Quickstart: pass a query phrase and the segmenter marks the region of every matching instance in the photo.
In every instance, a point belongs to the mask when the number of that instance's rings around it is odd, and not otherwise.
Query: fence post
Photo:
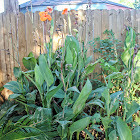
[[[5,13],[12,13],[10,12],[18,13],[19,11],[19,7],[18,0],[4,0],[4,9]]]

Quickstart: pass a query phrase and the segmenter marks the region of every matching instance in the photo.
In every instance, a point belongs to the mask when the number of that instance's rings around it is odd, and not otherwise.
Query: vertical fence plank
[[[137,25],[138,27],[137,23],[136,18],[137,20],[137,10],[133,9],[132,9],[131,13],[131,17],[132,27],[136,29],[134,30],[137,30]]]
[[[78,10],[78,38],[81,49],[82,49],[83,45],[82,47],[82,38],[83,40],[84,36],[82,36],[83,32],[86,33],[86,25],[85,27],[86,22],[85,19],[86,21],[85,16],[85,11],[83,10]]]
[[[5,53],[4,49],[5,51],[4,42],[4,33],[3,35],[4,31],[4,25],[3,18],[3,14],[0,14],[0,61],[1,59],[0,64],[0,87],[4,85],[5,84],[7,79],[6,74],[6,68],[5,57]]]
[[[40,52],[41,47],[40,49],[41,45],[39,31],[39,12],[38,11],[34,13],[34,34],[35,48],[35,55],[34,53],[35,57],[39,56]]]
[[[123,46],[124,38],[124,33],[125,35],[124,31],[125,33],[124,19],[124,11],[122,10],[118,10],[117,13],[117,29],[116,36],[119,41],[121,41],[120,45]],[[122,49],[123,49],[123,48],[122,47]]]
[[[101,20],[102,28],[101,27],[102,31],[101,29],[102,34],[101,32],[102,36],[102,39],[105,39],[106,38],[106,34],[105,36],[104,31],[109,30],[109,11],[107,10],[102,10],[102,22]]]
[[[109,30],[112,30],[116,37],[117,29],[117,12],[113,9],[111,10],[109,10]]]
[[[40,20],[40,16],[38,14],[39,18],[38,18],[38,27],[37,30],[38,30],[38,34],[39,34],[39,42],[38,42],[41,48],[41,54],[43,52],[43,48],[44,48],[44,40],[43,40],[43,22]],[[40,52],[36,54],[39,55]],[[39,14],[39,13],[38,13]],[[40,51],[40,50],[39,51]]]
[[[137,10],[133,9],[131,12],[131,19],[132,27],[136,32],[137,34],[138,32],[138,28],[137,15]],[[138,35],[136,38],[136,44],[138,44]]]
[[[136,33],[138,33],[138,28],[137,15],[137,10],[133,9],[131,12],[131,16],[132,28],[135,29]],[[136,44],[138,44],[138,35],[136,38]]]
[[[11,15],[11,21],[12,35],[12,43],[13,51],[14,63],[14,67],[18,67],[18,61],[17,63],[18,59],[18,51],[17,44],[18,46],[17,41],[17,36],[20,34],[17,34],[17,17],[13,12]]]
[[[132,26],[131,17],[131,11],[128,9],[124,11],[124,25],[128,27],[131,26]]]
[[[27,12],[26,14],[25,12],[25,20],[26,32],[26,36],[27,50],[27,55],[31,52],[35,53],[35,46],[34,39],[33,28],[32,17],[32,13],[31,12]]]
[[[100,10],[95,10],[94,13],[94,38],[100,37],[101,39],[102,28],[101,30],[102,26],[102,15]],[[95,72],[94,70],[95,75],[99,75],[97,74],[101,73],[101,69],[99,65],[99,63],[96,67]],[[94,61],[95,61],[100,57],[101,57],[99,53],[94,53]],[[96,44],[95,43],[97,49],[98,48],[100,47]],[[99,77],[98,80],[101,80],[101,77]]]
[[[11,27],[9,29],[11,30],[8,30],[9,37],[8,35],[9,42],[9,47],[8,45],[9,49],[10,59],[9,61],[10,69],[10,80],[8,81],[13,80],[14,80],[14,75],[13,71],[14,67],[14,55],[13,46],[13,42],[12,35],[13,37],[12,30],[12,22],[11,24],[12,17],[12,13],[8,16],[10,16],[10,25],[7,25]]]
[[[10,25],[9,27],[10,23],[10,14],[4,14],[4,19],[3,17],[4,25],[4,36],[5,48],[6,64],[5,62],[6,66],[6,70],[7,69],[6,73],[7,81],[10,81],[11,79],[11,69],[10,58],[9,43],[11,43],[10,40],[11,38],[9,32],[10,34]]]
[[[57,17],[59,13],[57,12],[59,11],[54,11],[52,15],[54,21],[54,25],[53,38],[53,50],[56,50],[57,48],[57,41],[56,43],[57,37],[57,24],[58,26],[57,19],[59,17]]]
[[[67,23],[68,25],[67,20],[64,16],[64,15],[61,14],[61,12],[57,11],[55,13],[55,17],[56,21],[55,19],[55,25],[53,39],[53,49],[54,51],[58,49],[58,48],[63,46],[65,37],[66,37],[67,27]],[[49,29],[48,32],[49,34]],[[49,35],[50,37],[50,34]]]
[[[124,11],[124,31],[122,41],[126,40],[125,39],[126,32],[127,30],[126,31],[127,27],[132,27],[131,15],[131,11],[128,9]]]
[[[91,63],[95,62],[94,61],[94,55],[93,50],[94,44],[93,46],[94,36],[93,38],[94,32],[94,24],[93,19],[94,11],[93,11],[90,9],[88,9],[86,13],[86,34],[84,33],[82,34],[85,34],[85,40],[82,40],[85,42],[85,46],[88,50],[87,51],[87,57],[93,56],[92,57]],[[93,74],[91,74],[90,77],[90,79],[93,79]]]
[[[18,38],[19,44],[18,42],[19,46],[19,49],[18,50],[20,55],[19,56],[19,61],[22,68],[23,70],[24,68],[22,61],[23,57],[26,57],[27,56],[27,52],[26,39],[25,24],[25,15],[23,13],[19,13],[19,17],[18,30]]]
[[[71,25],[72,31],[72,35],[76,37],[76,33],[77,35],[76,31],[74,31],[75,28],[78,32],[78,14],[76,10],[71,10],[70,13]]]

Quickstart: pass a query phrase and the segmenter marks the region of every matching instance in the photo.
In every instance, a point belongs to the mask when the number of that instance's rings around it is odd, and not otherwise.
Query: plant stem
[[[79,136],[80,132],[77,132],[77,140],[79,140]]]

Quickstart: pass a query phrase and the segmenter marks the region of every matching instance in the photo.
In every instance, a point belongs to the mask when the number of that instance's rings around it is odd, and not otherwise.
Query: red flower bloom
[[[52,13],[53,9],[51,7],[47,7],[47,11],[48,13]]]

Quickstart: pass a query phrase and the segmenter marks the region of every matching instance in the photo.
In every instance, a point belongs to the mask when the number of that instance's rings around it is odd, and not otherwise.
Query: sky
[[[0,13],[4,11],[4,0],[0,0]],[[28,0],[19,0],[19,4],[21,4],[27,1],[30,1]],[[120,0],[109,0],[111,1],[118,2]],[[133,2],[136,0],[125,0],[127,1],[131,2],[129,1]]]

